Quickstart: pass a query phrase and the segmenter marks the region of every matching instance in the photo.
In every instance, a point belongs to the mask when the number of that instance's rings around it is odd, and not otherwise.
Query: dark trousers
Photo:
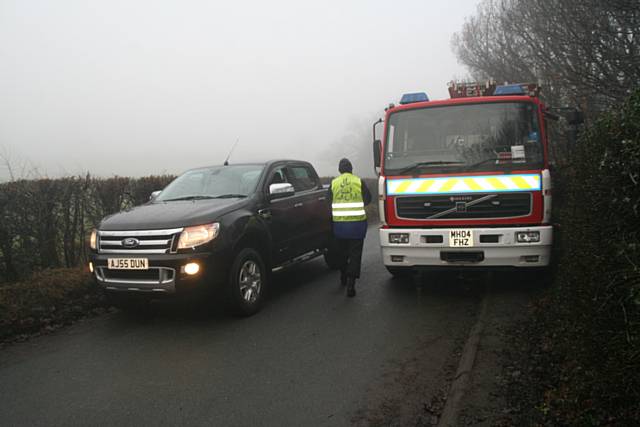
[[[340,239],[336,238],[336,244],[341,274],[355,278],[360,278],[361,262],[364,239]]]

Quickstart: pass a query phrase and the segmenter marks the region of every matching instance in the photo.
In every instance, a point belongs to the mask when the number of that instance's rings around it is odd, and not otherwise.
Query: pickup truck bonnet
[[[226,213],[236,209],[241,205],[245,203],[245,199],[208,199],[206,200],[178,201],[150,203],[135,207],[129,210],[120,212],[104,218],[99,226],[99,230],[125,230],[148,229],[158,229],[183,227],[213,222]]]

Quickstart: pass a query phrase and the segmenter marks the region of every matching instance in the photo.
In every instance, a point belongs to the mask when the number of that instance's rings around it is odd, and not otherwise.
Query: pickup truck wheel
[[[230,282],[231,288],[231,301],[232,307],[237,314],[244,316],[249,316],[254,314],[260,309],[265,291],[267,282],[267,274],[265,265],[260,254],[252,248],[247,248],[240,251],[237,255],[232,265]]]
[[[412,271],[410,267],[392,267],[386,266],[387,271],[391,274],[396,278],[404,278],[409,277]]]
[[[340,266],[338,259],[335,253],[330,251],[331,250],[327,250],[324,254],[324,258],[325,262],[329,269],[333,270],[337,270],[341,267]]]
[[[341,267],[340,262],[337,245],[334,239],[331,238],[327,247],[324,253],[324,258],[325,262],[329,269],[333,270],[337,270]]]

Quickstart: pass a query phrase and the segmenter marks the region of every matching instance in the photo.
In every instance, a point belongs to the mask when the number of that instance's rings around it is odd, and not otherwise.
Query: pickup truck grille
[[[173,229],[151,230],[113,231],[99,231],[99,241],[98,243],[99,253],[108,254],[163,254],[175,252],[178,237],[183,228],[177,228]]]
[[[506,193],[485,193],[458,195],[444,195],[422,196],[400,197],[396,198],[396,213],[399,218],[418,220],[433,219],[472,219],[505,218],[525,216],[531,213],[532,197],[531,193],[525,192],[520,192]]]

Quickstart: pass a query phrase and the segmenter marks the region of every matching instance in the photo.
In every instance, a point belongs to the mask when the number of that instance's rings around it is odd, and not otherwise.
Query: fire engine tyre
[[[412,271],[413,270],[409,267],[393,267],[385,266],[388,272],[396,278],[406,278],[410,276]]]
[[[230,304],[234,314],[246,317],[250,316],[258,312],[261,307],[266,289],[268,276],[262,256],[255,250],[251,248],[244,248],[236,256],[231,268],[230,275]]]

